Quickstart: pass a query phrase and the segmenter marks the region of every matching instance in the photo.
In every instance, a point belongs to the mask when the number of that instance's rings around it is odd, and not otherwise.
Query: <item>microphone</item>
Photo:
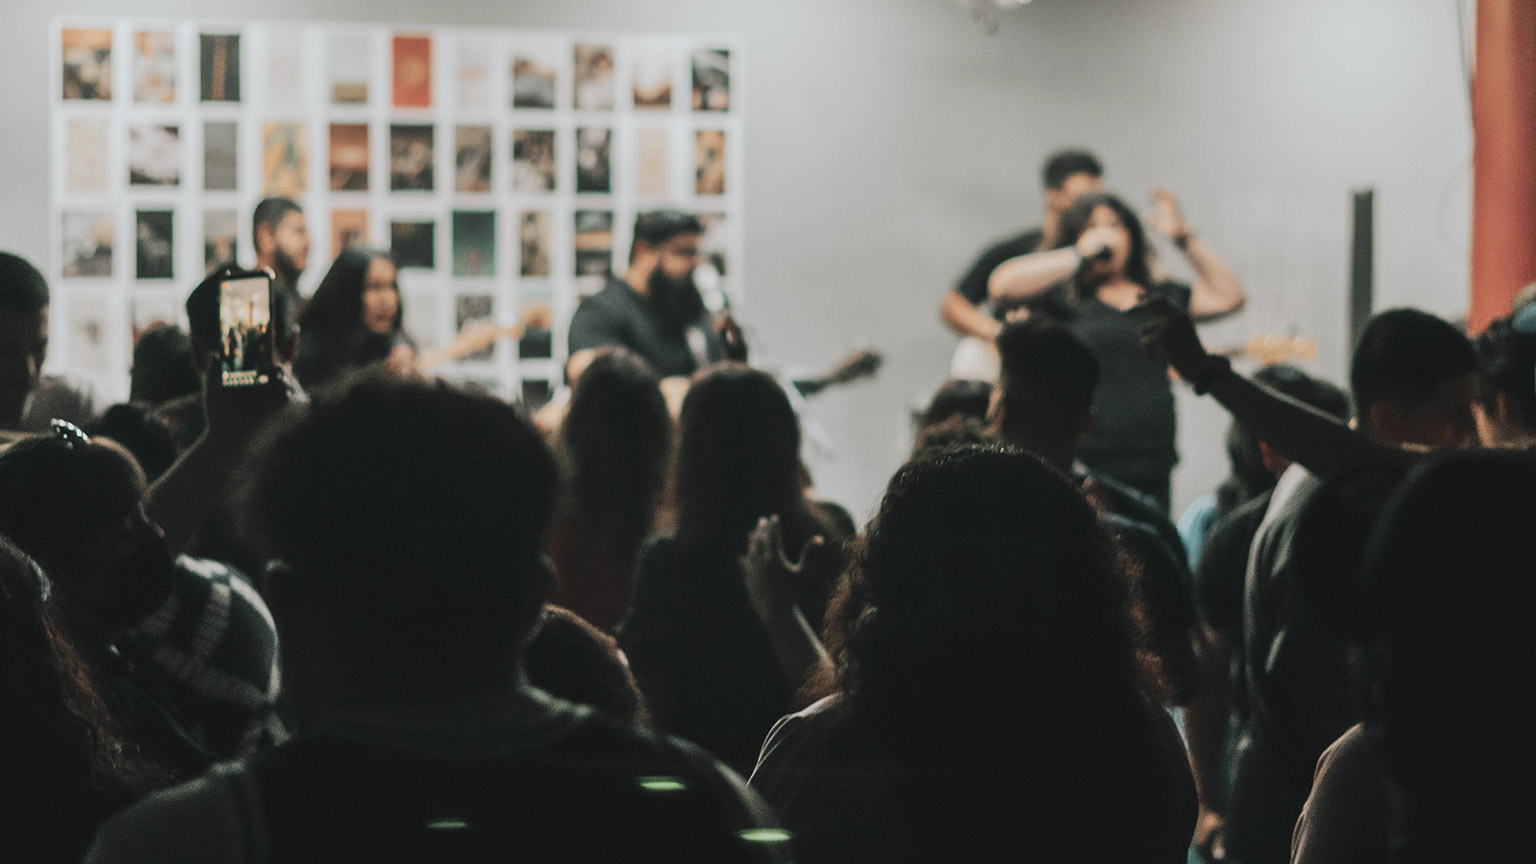
[[[1108,261],[1112,259],[1113,255],[1113,249],[1107,244],[1102,246],[1090,256],[1087,256],[1088,260],[1099,261]]]

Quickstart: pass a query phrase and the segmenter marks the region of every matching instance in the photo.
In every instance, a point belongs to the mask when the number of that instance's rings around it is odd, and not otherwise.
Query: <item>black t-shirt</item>
[[[1269,505],[1273,490],[1267,491],[1246,502],[1218,521],[1210,528],[1194,575],[1197,607],[1205,623],[1215,629],[1241,632],[1243,593],[1252,542]]]
[[[657,375],[664,377],[690,375],[702,366],[717,362],[724,358],[723,344],[711,326],[706,313],[679,333],[666,327],[650,302],[622,280],[610,276],[603,290],[581,302],[572,319],[568,337],[569,353],[611,345],[622,346],[642,357]]]
[[[979,305],[988,300],[988,283],[991,273],[1000,265],[1013,258],[1041,251],[1042,231],[1038,228],[1033,228],[993,244],[980,254],[967,272],[960,279],[953,290],[974,305]],[[1007,308],[993,308],[993,314],[998,320],[1002,320]]]
[[[1099,300],[1096,294],[1063,282],[1049,289],[1030,305],[1030,311],[1063,323],[1088,345],[1100,363],[1100,376],[1093,403],[1094,427],[1078,444],[1077,455],[1087,466],[1115,477],[1121,471],[1171,470],[1177,462],[1175,404],[1166,365],[1152,362],[1141,345],[1141,325],[1136,318]],[[1148,297],[1163,296],[1179,309],[1188,311],[1192,290],[1188,284],[1165,279],[1145,290]]]

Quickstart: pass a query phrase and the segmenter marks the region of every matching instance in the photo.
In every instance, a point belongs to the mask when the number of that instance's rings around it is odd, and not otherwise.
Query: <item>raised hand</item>
[[[1150,221],[1158,232],[1168,237],[1176,239],[1185,236],[1190,232],[1179,204],[1170,191],[1159,185],[1152,185],[1150,194],[1155,209]]]
[[[779,515],[762,517],[749,536],[747,551],[738,560],[747,594],[759,618],[766,622],[791,610],[805,588],[808,580],[820,567],[829,562],[831,551],[822,536],[813,537],[804,546],[797,561],[790,561],[785,552]]]
[[[1190,317],[1164,298],[1155,296],[1128,311],[1142,322],[1142,343],[1149,356],[1156,361],[1169,363],[1185,381],[1195,381],[1209,354],[1201,342]]]

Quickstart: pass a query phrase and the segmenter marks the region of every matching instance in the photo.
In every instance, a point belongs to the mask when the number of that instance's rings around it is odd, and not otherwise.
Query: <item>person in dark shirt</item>
[[[783,861],[788,848],[762,804],[737,778],[690,745],[650,735],[527,686],[522,658],[553,578],[542,551],[559,484],[554,458],[515,407],[453,386],[374,373],[341,390],[333,389],[274,423],[252,464],[249,510],[278,566],[268,569],[266,589],[280,631],[285,683],[294,697],[298,734],[248,762],[146,800],[105,824],[86,860],[242,861],[255,847],[274,860],[674,860]]]
[[[292,368],[301,385],[307,389],[319,387],[354,369],[380,362],[397,371],[405,372],[415,366],[415,352],[403,329],[403,308],[393,259],[385,252],[354,247],[342,251],[298,316],[299,346]]]
[[[702,260],[698,244],[704,228],[695,215],[671,209],[642,213],[636,220],[629,266],[622,279],[608,274],[604,289],[581,302],[572,318],[568,336],[568,370],[584,368],[592,350],[607,345],[619,345],[642,357],[660,377],[688,376],[703,367],[727,357],[726,341],[717,333],[692,274]]]
[[[1079,195],[1100,191],[1103,166],[1091,152],[1069,148],[1050,155],[1042,167],[1041,172],[1045,208],[1041,225],[996,242],[980,253],[971,266],[944,297],[940,306],[940,319],[960,336],[980,338],[989,342],[1000,332],[1004,315],[1008,307],[1000,304],[988,309],[988,281],[993,270],[1011,258],[1055,248],[1059,218]]]
[[[1040,314],[1065,324],[1091,347],[1103,372],[1093,407],[1094,421],[1075,453],[1088,466],[1152,497],[1166,510],[1170,500],[1170,474],[1177,461],[1175,407],[1166,364],[1151,362],[1141,347],[1141,323],[1126,312],[1150,297],[1159,297],[1198,320],[1210,320],[1239,311],[1246,299],[1240,280],[1213,249],[1190,230],[1176,201],[1166,190],[1154,186],[1153,197],[1158,212],[1156,228],[1184,252],[1197,277],[1193,285],[1154,277],[1151,249],[1138,216],[1115,196],[1093,194],[1079,197],[1062,215],[1055,249],[1010,259],[991,272],[988,291],[995,301],[1013,304],[1027,303],[1031,315]]]
[[[299,299],[298,282],[306,268],[310,245],[310,239],[302,209],[296,201],[283,197],[268,197],[257,204],[252,217],[253,247],[256,253],[256,269],[270,269],[277,277],[274,287],[289,295],[296,305]]]

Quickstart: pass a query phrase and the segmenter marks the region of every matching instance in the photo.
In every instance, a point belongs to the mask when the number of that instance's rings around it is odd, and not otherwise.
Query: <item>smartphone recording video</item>
[[[272,296],[271,277],[265,273],[233,273],[221,283],[219,313],[222,385],[227,388],[263,385],[271,380],[274,363],[274,341],[271,328],[272,316]]]

